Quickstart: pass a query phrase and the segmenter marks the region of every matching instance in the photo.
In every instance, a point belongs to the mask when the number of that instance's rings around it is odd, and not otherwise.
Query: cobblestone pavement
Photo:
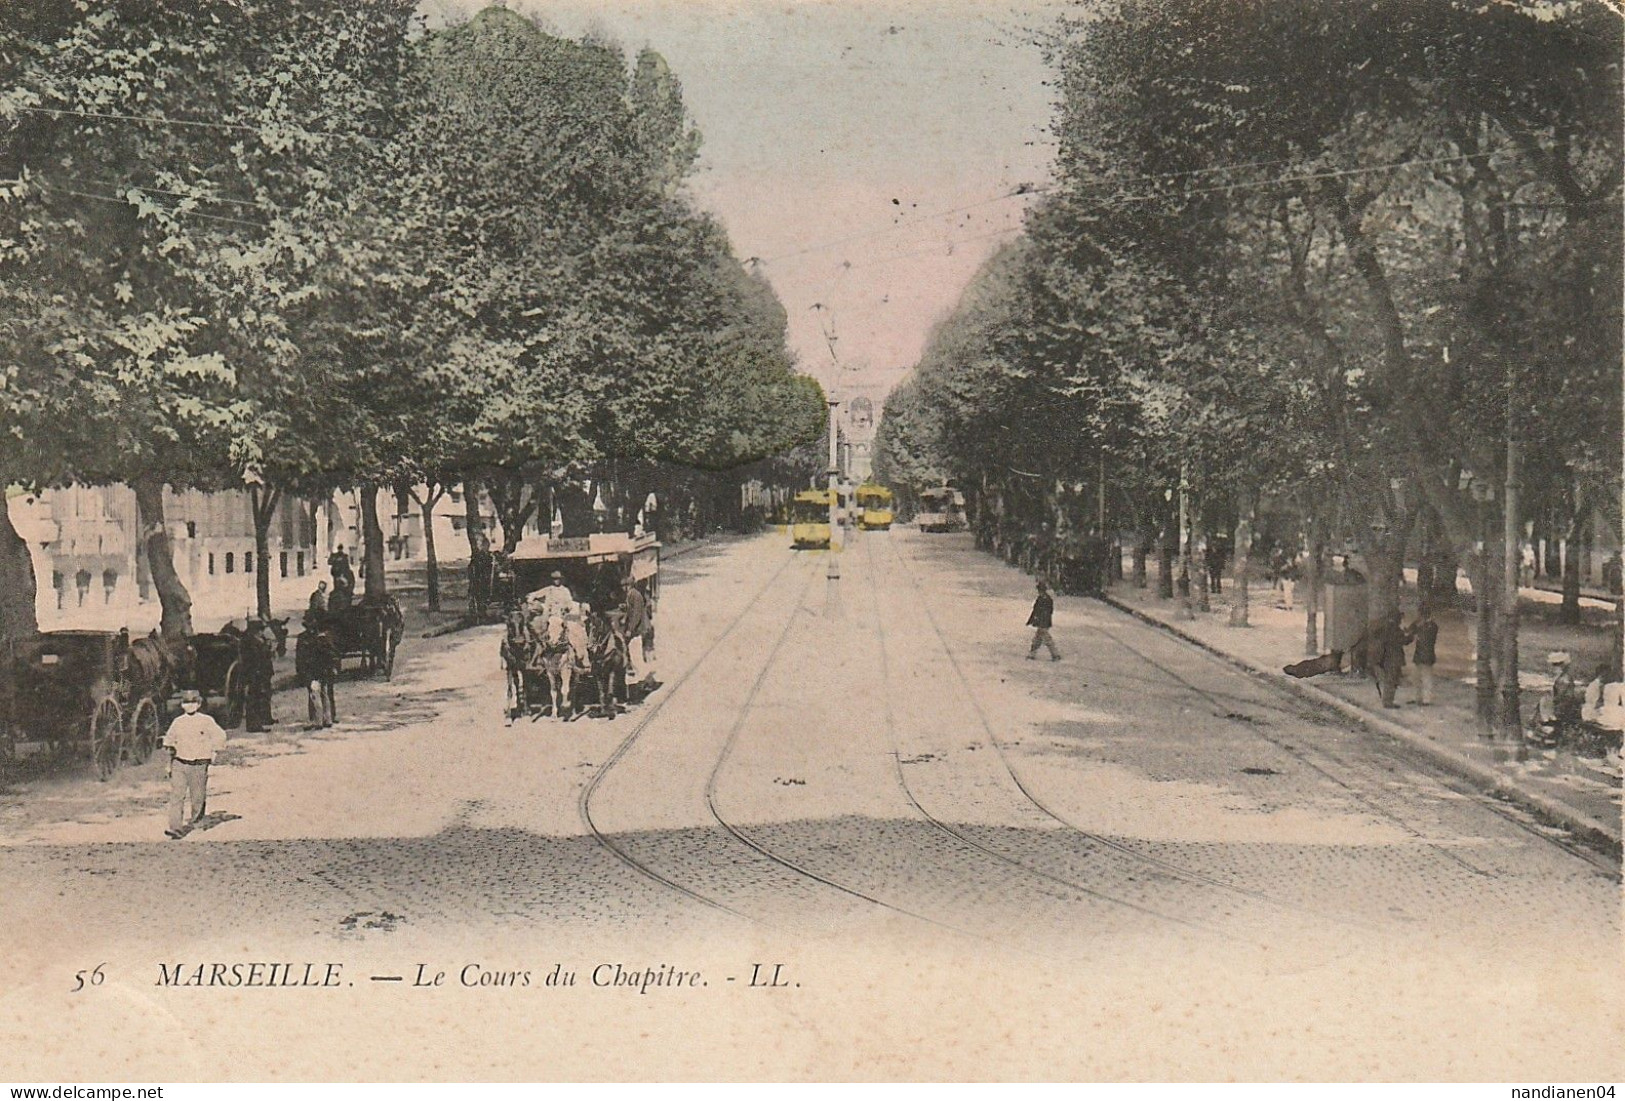
[[[10,827],[0,848],[0,919],[19,934],[16,961],[61,959],[61,940],[138,959],[183,945],[289,944],[368,957],[455,943],[602,942],[840,953],[845,958],[1047,961],[1115,992],[1207,993],[1212,1005],[1308,1005],[1338,983],[1365,991],[1362,1002],[1435,1022],[1463,997],[1451,982],[1490,966],[1487,989],[1461,1020],[1512,1014],[1536,1010],[1555,982],[1589,1007],[1575,1051],[1616,1050],[1620,883],[1616,867],[1375,738],[1095,602],[1062,599],[1054,632],[1066,660],[1025,662],[1029,581],[956,538],[900,531],[851,535],[832,581],[825,556],[791,553],[777,535],[687,555],[662,579],[660,691],[621,719],[502,723],[497,628],[414,642],[393,683],[357,686],[345,725],[328,737],[287,740],[216,770],[210,804],[222,821],[179,842],[160,842],[162,789],[157,779],[132,780],[122,815]],[[1414,977],[1385,990],[1377,977],[1397,959],[1411,960]],[[1559,1026],[1546,1016],[1511,1026],[1520,1036]],[[44,963],[21,977],[46,982]]]

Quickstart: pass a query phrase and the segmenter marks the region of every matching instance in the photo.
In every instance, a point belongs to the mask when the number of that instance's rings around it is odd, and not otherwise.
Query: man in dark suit
[[[1059,661],[1060,657],[1051,636],[1054,603],[1045,581],[1041,579],[1036,582],[1037,594],[1031,612],[1026,624],[1036,629],[1027,657],[1030,661],[1035,659],[1040,646],[1048,648],[1052,661]]]

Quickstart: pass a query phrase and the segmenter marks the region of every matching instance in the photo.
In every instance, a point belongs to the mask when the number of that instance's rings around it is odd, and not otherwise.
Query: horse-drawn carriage
[[[507,687],[507,716],[551,714],[562,719],[576,718],[590,707],[612,719],[631,695],[632,644],[652,635],[652,609],[658,597],[659,544],[653,535],[610,533],[566,540],[538,536],[521,542],[509,558],[514,576],[514,595],[505,613],[506,629],[501,649]],[[547,589],[555,579],[561,588]]]
[[[182,687],[197,689],[202,696],[206,706],[227,729],[235,728],[244,718],[247,700],[247,676],[251,644],[247,640],[250,625],[228,620],[218,632],[193,634],[187,638],[186,664],[176,672]],[[266,621],[274,639],[274,655],[285,657],[289,619],[283,618]],[[223,709],[216,711],[210,705],[215,696],[223,703]]]
[[[307,613],[306,629],[318,624],[331,638],[339,669],[347,658],[360,658],[360,670],[366,673],[382,672],[386,680],[391,679],[395,658],[405,627],[404,613],[395,597],[387,595],[377,600],[364,599],[346,606],[330,607],[323,613]]]
[[[0,647],[0,724],[4,726],[6,752],[12,755],[20,745],[43,743],[60,756],[85,748],[100,779],[107,780],[126,758],[136,765],[145,762],[162,739],[166,704],[173,685],[173,664],[156,638],[131,640],[127,632],[70,630],[39,633]]]

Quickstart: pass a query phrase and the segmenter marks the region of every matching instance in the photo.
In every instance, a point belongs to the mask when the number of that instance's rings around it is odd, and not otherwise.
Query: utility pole
[[[826,555],[826,579],[838,580],[840,576],[836,542],[838,530],[839,467],[837,411],[840,403],[838,399],[829,399],[827,403],[829,410],[829,458],[828,475],[830,540]]]
[[[1502,648],[1500,728],[1513,743],[1517,760],[1525,760],[1527,754],[1521,722],[1521,692],[1518,669],[1518,649],[1519,587],[1521,563],[1520,513],[1520,446],[1513,426],[1509,418],[1504,489],[1503,536],[1503,593],[1500,629]]]
[[[1191,557],[1188,474],[1186,464],[1182,461],[1179,479],[1179,553],[1182,573],[1185,580],[1184,591],[1181,595],[1182,619],[1194,620],[1193,595],[1195,580]]]

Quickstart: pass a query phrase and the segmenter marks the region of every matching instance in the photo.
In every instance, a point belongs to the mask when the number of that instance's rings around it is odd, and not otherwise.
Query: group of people
[[[1430,607],[1423,603],[1409,627],[1403,625],[1403,613],[1396,609],[1383,619],[1372,624],[1351,649],[1352,663],[1356,670],[1362,669],[1370,674],[1376,683],[1382,704],[1386,709],[1399,707],[1396,697],[1406,663],[1406,647],[1414,646],[1410,660],[1415,670],[1415,705],[1426,706],[1433,702],[1434,674],[1439,627]]]
[[[1542,740],[1559,741],[1569,731],[1591,727],[1600,731],[1625,732],[1625,684],[1612,676],[1609,662],[1597,663],[1592,679],[1582,685],[1582,676],[1575,675],[1573,656],[1566,651],[1555,651],[1547,657],[1554,670],[1551,692],[1539,702],[1532,732]]]

